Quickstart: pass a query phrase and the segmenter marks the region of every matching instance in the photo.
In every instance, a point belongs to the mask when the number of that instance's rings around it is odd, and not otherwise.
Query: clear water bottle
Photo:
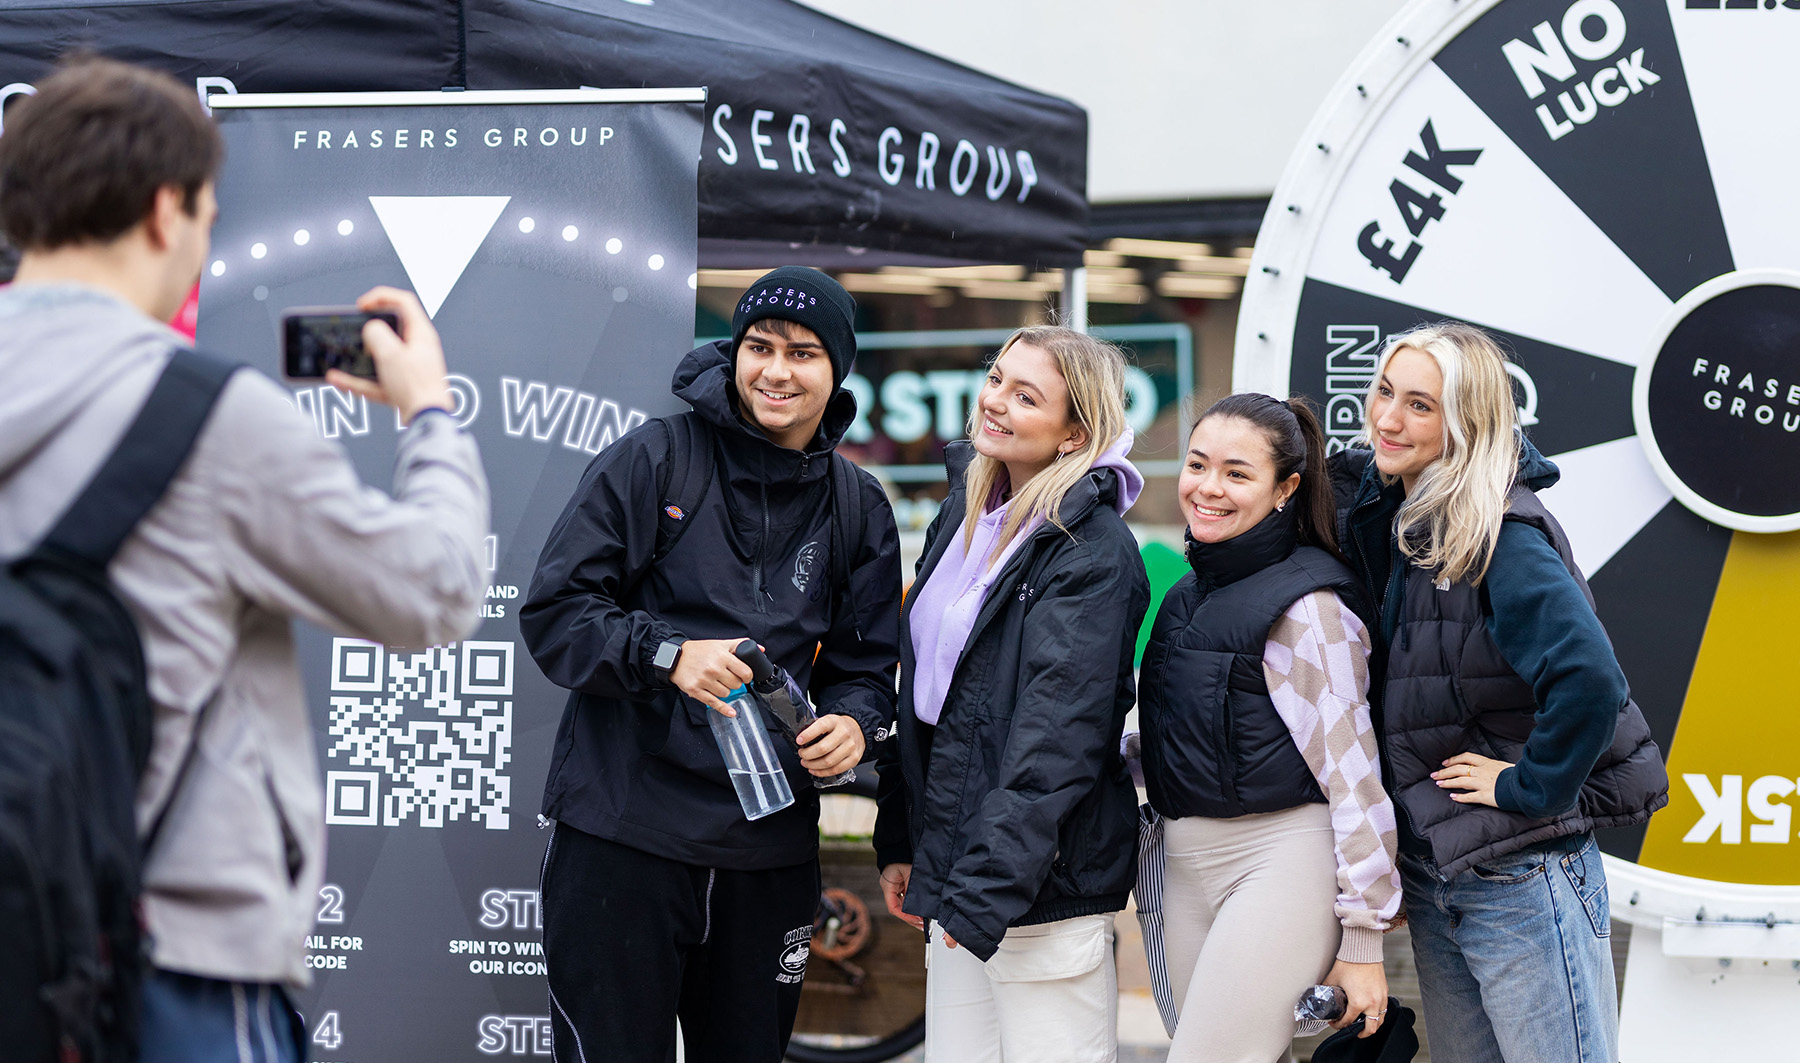
[[[733,689],[724,700],[737,714],[731,718],[709,709],[708,720],[746,819],[754,821],[794,804],[794,796],[751,690],[746,684]],[[769,664],[752,640],[746,640],[734,650],[740,658],[756,667],[749,654],[761,659],[765,668]]]

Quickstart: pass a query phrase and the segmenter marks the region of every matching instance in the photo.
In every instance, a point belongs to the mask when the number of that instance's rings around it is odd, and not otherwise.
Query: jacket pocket
[[[1108,917],[1085,916],[1059,922],[1007,929],[995,955],[986,962],[986,971],[991,981],[1009,983],[1051,981],[1079,977],[1096,969],[1107,957]]]
[[[1133,853],[1138,831],[1136,792],[1128,781],[1114,778],[1114,769],[1107,767],[1058,832],[1059,852],[1051,867],[1048,883],[1067,897],[1091,897],[1130,889],[1133,876],[1133,860],[1126,858]],[[1041,891],[1040,901],[1047,895]]]

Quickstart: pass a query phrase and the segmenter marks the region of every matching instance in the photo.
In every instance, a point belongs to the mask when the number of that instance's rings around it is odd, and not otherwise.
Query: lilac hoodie
[[[916,591],[917,599],[911,611],[911,637],[914,651],[913,708],[917,719],[934,727],[938,722],[954,669],[992,582],[1013,554],[1042,521],[1025,525],[989,566],[983,562],[995,543],[1011,502],[991,508],[979,519],[972,542],[965,550],[962,526],[944,527],[939,533],[952,536],[932,573]],[[1091,466],[1114,469],[1120,484],[1116,507],[1122,516],[1139,497],[1145,481],[1127,457],[1135,435],[1129,427]]]

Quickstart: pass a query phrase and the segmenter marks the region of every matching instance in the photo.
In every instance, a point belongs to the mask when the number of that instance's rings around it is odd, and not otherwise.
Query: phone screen
[[[282,316],[284,375],[290,379],[320,379],[330,369],[338,369],[353,375],[373,380],[377,376],[374,363],[364,346],[362,335],[363,324],[372,319],[382,320],[397,329],[397,316],[388,312],[369,313],[350,308],[291,309]]]

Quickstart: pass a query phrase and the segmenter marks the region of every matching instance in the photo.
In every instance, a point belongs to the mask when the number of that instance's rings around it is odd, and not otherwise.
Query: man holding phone
[[[244,369],[230,375],[176,478],[115,554],[106,575],[141,636],[154,712],[150,759],[137,791],[137,824],[162,823],[144,867],[143,916],[154,964],[143,990],[142,1063],[302,1060],[304,1039],[285,992],[308,982],[303,941],[312,926],[324,860],[323,794],[289,626],[294,617],[373,641],[419,647],[461,639],[474,628],[485,585],[486,483],[474,442],[452,423],[443,351],[429,319],[411,293],[376,287],[358,306],[396,315],[400,330],[372,321],[362,330],[378,379],[331,372],[327,381],[396,408],[409,427],[399,441],[393,499],[362,485],[341,446],[320,437],[276,382]],[[17,557],[37,544],[95,474],[183,341],[165,323],[183,303],[208,255],[222,142],[193,92],[166,76],[104,59],[66,64],[8,110],[0,150],[0,223],[23,254],[15,282],[0,297],[0,557]]]
[[[855,359],[854,302],[834,280],[816,270],[786,267],[757,280],[738,302],[731,340],[705,345],[681,359],[672,387],[693,412],[645,423],[594,458],[546,544],[519,620],[525,642],[549,679],[573,691],[557,734],[543,813],[557,821],[542,869],[544,928],[556,1057],[566,1061],[661,1063],[672,1058],[678,1019],[689,1063],[779,1063],[792,1030],[819,895],[817,778],[829,778],[856,764],[893,719],[900,591],[897,529],[880,484],[833,453],[854,419],[855,399],[842,385]],[[753,671],[731,652],[748,636],[819,702],[820,717],[790,742],[772,734],[797,800],[781,811],[747,823],[706,719]]]

